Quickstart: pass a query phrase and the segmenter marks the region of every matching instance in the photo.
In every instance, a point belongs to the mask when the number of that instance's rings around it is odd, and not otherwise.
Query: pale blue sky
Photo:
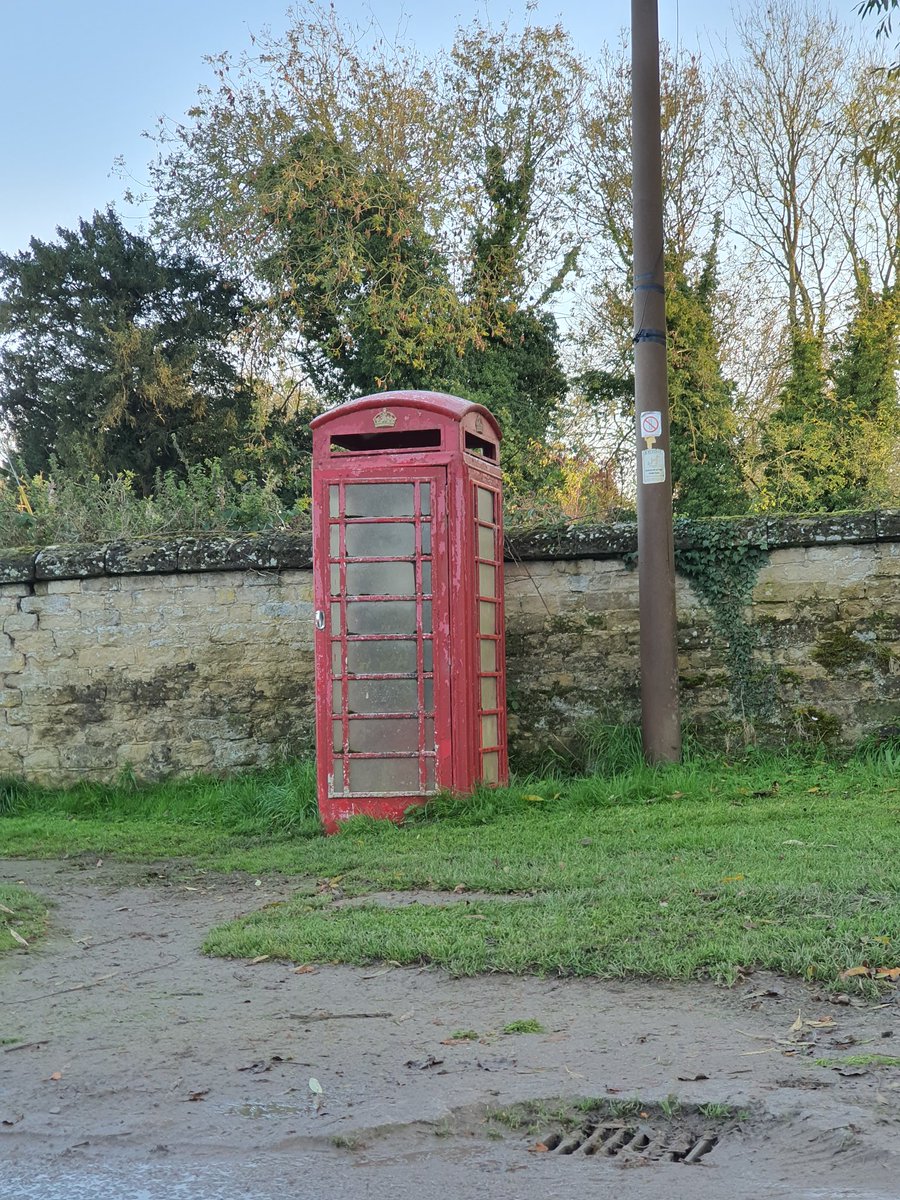
[[[249,45],[249,34],[268,25],[275,33],[287,27],[288,0],[61,0],[0,0],[0,251],[11,252],[26,248],[30,237],[53,238],[56,226],[73,227],[79,218],[120,199],[125,184],[113,174],[114,159],[121,154],[139,180],[153,148],[141,132],[152,128],[158,115],[180,116],[191,105],[198,83],[210,76],[202,56],[224,50],[238,53]],[[334,0],[339,12],[353,18],[374,18],[391,38],[400,30],[404,39],[427,51],[450,42],[457,25],[477,16],[499,24],[508,14],[521,14],[524,6],[501,0],[455,0],[442,4],[412,0]],[[536,15],[542,21],[561,20],[586,54],[615,39],[630,19],[629,0],[583,4],[556,0],[537,0]],[[660,0],[661,36],[690,48],[719,44],[730,28],[729,7],[714,0]]]

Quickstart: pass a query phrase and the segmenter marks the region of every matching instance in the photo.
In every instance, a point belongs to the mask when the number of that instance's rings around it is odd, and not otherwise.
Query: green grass
[[[541,1034],[546,1032],[545,1027],[538,1021],[534,1019],[524,1019],[511,1022],[504,1026],[502,1033],[509,1035],[522,1034]]]
[[[881,1067],[900,1067],[900,1057],[875,1053],[865,1053],[835,1058],[818,1058],[814,1060],[814,1065],[831,1069],[846,1067],[862,1067],[866,1066]]]
[[[0,952],[25,949],[10,931],[14,931],[30,945],[42,936],[46,930],[48,907],[36,894],[19,887],[0,883],[0,947]]]
[[[889,967],[900,963],[900,881],[895,866],[900,819],[900,781],[896,761],[870,751],[849,761],[752,755],[738,762],[697,758],[678,768],[629,767],[603,778],[533,780],[461,801],[441,799],[400,827],[358,818],[332,839],[320,836],[310,768],[297,766],[225,782],[202,780],[153,788],[84,788],[60,794],[12,788],[0,834],[7,853],[53,855],[87,853],[141,860],[181,856],[211,869],[282,872],[338,882],[346,895],[377,890],[462,889],[452,905],[336,908],[310,884],[291,901],[214,929],[204,945],[210,954],[252,957],[262,954],[298,961],[437,963],[460,975],[492,970],[614,977],[734,979],[743,968],[768,968],[848,988],[874,990],[873,982],[839,981],[839,971],[861,964]],[[489,893],[486,899],[465,899],[474,890]]]
[[[316,805],[314,767],[309,763],[294,763],[252,775],[223,779],[204,777],[145,786],[124,778],[118,785],[86,784],[67,790],[49,790],[0,778],[0,848],[8,856],[57,858],[79,854],[116,857],[128,861],[186,858],[216,869],[258,871],[278,869],[296,873],[304,871],[295,859],[304,839],[322,837]],[[273,854],[280,858],[278,868],[273,868]]]

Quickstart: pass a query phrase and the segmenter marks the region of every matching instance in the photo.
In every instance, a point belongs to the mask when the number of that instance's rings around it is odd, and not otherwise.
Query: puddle
[[[253,1119],[265,1119],[299,1115],[309,1115],[309,1105],[302,1106],[282,1104],[275,1102],[269,1103],[247,1103],[231,1106],[224,1111],[232,1115],[237,1115]]]

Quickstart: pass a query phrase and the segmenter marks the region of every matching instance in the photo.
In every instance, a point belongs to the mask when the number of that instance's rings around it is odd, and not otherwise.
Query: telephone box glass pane
[[[498,742],[498,719],[496,715],[490,715],[481,717],[481,746],[495,746]]]
[[[479,601],[479,621],[480,633],[485,634],[492,634],[496,633],[496,606],[493,602],[487,601]]]
[[[425,790],[429,792],[435,790],[435,760],[431,758],[426,759],[425,780]]]
[[[343,760],[339,758],[333,760],[332,771],[333,771],[332,794],[337,795],[343,795],[344,789]]]
[[[350,791],[359,794],[375,794],[399,792],[416,793],[419,788],[419,767],[417,758],[389,758],[385,759],[350,759]]]
[[[414,516],[414,488],[413,484],[374,483],[370,484],[345,484],[345,518],[369,517]]]
[[[435,723],[433,718],[427,718],[424,723],[424,750],[435,750]]]
[[[416,629],[416,605],[414,601],[372,601],[368,602],[348,602],[347,607],[348,634],[393,634],[414,633]]]
[[[338,485],[333,485],[329,487],[329,515],[333,518],[339,517],[339,489]]]
[[[422,590],[423,594],[431,594],[432,590],[432,565],[430,561],[426,561],[422,563]]]
[[[417,711],[417,685],[415,679],[389,679],[387,680],[350,680],[348,686],[348,711],[352,713],[413,713]]]
[[[432,633],[432,606],[430,601],[424,601],[422,604],[422,632],[428,634]]]
[[[429,672],[433,671],[433,643],[430,639],[423,642],[423,667],[424,671]]]
[[[386,523],[357,525],[350,524],[346,528],[345,537],[346,553],[347,557],[397,557],[413,556],[415,552],[415,525],[407,522]]]
[[[339,641],[332,642],[332,674],[339,677],[342,673],[341,644]]]
[[[420,508],[421,514],[427,516],[431,514],[431,486],[427,482],[420,485]]]
[[[482,754],[482,778],[485,783],[499,783],[499,756],[497,752]]]
[[[497,667],[497,653],[496,642],[485,639],[480,640],[480,658],[481,670],[491,672],[496,671]]]
[[[340,595],[341,590],[340,585],[340,566],[334,563],[330,567],[330,595]]]
[[[339,603],[332,603],[330,607],[331,609],[331,631],[332,635],[339,636],[341,632],[341,607]]]
[[[494,523],[494,492],[480,487],[476,489],[477,493],[477,512],[478,520],[490,523]]]
[[[494,529],[483,526],[478,526],[478,557],[493,560],[495,557],[495,533]]]
[[[372,562],[358,563],[350,562],[346,568],[346,586],[348,595],[416,595],[414,563],[408,562],[392,562],[382,563]]]
[[[349,642],[347,646],[347,669],[349,674],[415,674],[417,667],[416,642],[412,640],[394,641],[382,641]]]
[[[342,712],[342,690],[340,681],[334,681],[332,687],[332,712],[338,714]]]
[[[349,725],[349,752],[371,753],[392,752],[400,753],[407,752],[415,753],[418,749],[418,721],[415,717],[410,719],[364,720],[350,720]]]
[[[334,523],[330,528],[330,553],[331,557],[335,558],[339,557],[340,551],[340,526]]]
[[[431,554],[431,525],[428,523],[423,523],[421,530],[421,550],[423,554]]]
[[[481,707],[484,709],[493,709],[498,707],[498,691],[496,678],[491,677],[481,678],[480,684],[481,700]]]
[[[496,596],[496,568],[489,564],[479,563],[478,568],[478,584],[479,594],[485,596]]]
[[[433,679],[424,679],[423,698],[424,708],[426,712],[432,712],[434,708],[434,684]]]
[[[341,721],[332,721],[333,733],[333,751],[340,753],[343,748],[343,726]]]

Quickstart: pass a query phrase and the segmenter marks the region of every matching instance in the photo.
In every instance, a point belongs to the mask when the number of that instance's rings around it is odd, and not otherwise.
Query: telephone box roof
[[[372,394],[348,401],[321,414],[311,421],[311,428],[316,429],[339,417],[343,418],[350,414],[371,409],[379,409],[389,406],[396,408],[413,408],[419,411],[430,411],[460,423],[469,413],[480,414],[488,421],[498,440],[503,437],[495,417],[483,406],[446,393],[423,390],[398,390]]]

